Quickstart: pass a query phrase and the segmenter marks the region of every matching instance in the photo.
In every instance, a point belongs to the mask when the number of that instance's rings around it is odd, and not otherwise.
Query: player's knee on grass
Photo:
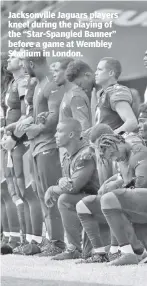
[[[112,192],[105,194],[101,197],[101,207],[102,211],[104,209],[121,209],[121,205],[118,199],[114,193]]]

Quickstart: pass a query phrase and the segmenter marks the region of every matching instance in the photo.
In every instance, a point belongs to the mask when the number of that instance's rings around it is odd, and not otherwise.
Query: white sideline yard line
[[[79,282],[103,284],[107,285],[118,286],[146,286],[147,276],[147,267],[144,265],[134,266],[112,267],[102,264],[75,264],[75,260],[73,261],[70,260],[66,261],[53,261],[49,258],[34,257],[30,257],[10,255],[1,256],[1,277],[11,277],[27,279],[34,279],[54,281],[75,281],[75,283]]]

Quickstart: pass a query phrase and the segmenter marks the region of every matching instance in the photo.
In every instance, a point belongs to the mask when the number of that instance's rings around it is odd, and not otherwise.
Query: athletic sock
[[[2,240],[3,243],[8,243],[9,241],[10,236],[10,232],[7,232],[3,231],[3,235]]]
[[[39,244],[41,244],[42,240],[42,236],[40,236],[32,235],[32,240],[38,243]]]
[[[20,230],[20,228],[18,218],[16,207],[16,206],[12,200],[11,196],[9,195],[8,191],[5,190],[5,196],[4,200],[5,204],[4,203],[5,207],[4,209],[3,204],[2,202],[2,226],[4,222],[4,229],[7,233],[7,231],[14,232],[19,232]],[[5,215],[4,213],[5,211]],[[7,215],[7,219],[6,217]]]
[[[24,206],[23,201],[20,199],[16,201],[16,205],[18,217],[21,231],[22,231],[22,234],[25,234],[26,232],[26,225],[25,221]]]
[[[98,254],[105,253],[106,253],[105,248],[106,247],[100,247],[98,248],[94,248],[92,251],[93,255],[95,253],[100,253]]]
[[[29,212],[29,215],[28,217],[26,216],[25,215],[26,221],[27,234],[28,233],[32,233],[34,235],[38,238],[38,237],[42,237],[42,229],[43,223],[41,207],[39,199],[37,197],[33,191],[31,187],[29,187],[25,192],[25,202],[27,203],[25,207],[25,212],[27,209],[27,204],[29,208],[28,214]],[[31,229],[33,230],[28,232],[28,228],[27,224],[29,224],[29,217],[30,215],[30,217],[31,226],[30,231]]]
[[[114,235],[117,239],[119,245],[129,245],[129,241],[126,233],[125,230],[124,220],[123,215],[121,209],[104,209],[102,210],[108,223],[110,228],[112,231]]]
[[[118,246],[116,247],[120,246],[118,244],[118,242],[116,238],[112,232],[112,230],[110,230],[111,244],[111,246]]]
[[[49,239],[49,235],[47,231],[46,233],[46,239],[50,240]]]
[[[20,233],[10,233],[9,243],[10,245],[14,245],[14,247],[16,247],[18,243],[19,245],[20,241]]]
[[[84,213],[78,213],[78,216],[85,231],[86,232],[89,239],[93,247],[94,248],[96,249],[102,246],[103,246],[100,234],[100,231],[98,223],[91,214]]]
[[[42,237],[45,237],[46,239],[46,229],[45,222],[43,220],[42,227]],[[48,233],[47,232],[47,234],[48,234]]]
[[[3,231],[3,234],[6,238],[10,237],[10,232],[7,232]]]
[[[110,249],[110,253],[113,254],[117,253],[119,249],[119,247],[117,246],[111,246]]]
[[[30,210],[28,202],[24,199],[24,215],[25,219],[26,231],[27,234],[32,234],[32,225],[31,221]]]
[[[26,241],[30,243],[31,243],[32,239],[32,234],[26,234]]]
[[[6,207],[4,202],[3,201],[2,199],[1,202],[1,225],[3,230],[3,234],[5,237],[9,237],[10,236],[10,232],[8,219]]]
[[[20,239],[20,233],[12,232],[10,232],[10,236],[16,238],[16,239]]]
[[[129,244],[127,245],[120,246],[120,249],[122,253],[128,254],[129,253],[134,254],[134,252],[131,245]]]

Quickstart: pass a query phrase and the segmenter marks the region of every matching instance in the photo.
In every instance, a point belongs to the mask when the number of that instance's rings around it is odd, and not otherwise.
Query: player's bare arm
[[[121,132],[121,131],[130,132],[133,130],[137,129],[138,123],[133,111],[129,103],[125,101],[121,101],[116,103],[115,108],[116,111],[119,115],[123,121],[124,123],[121,127],[115,130],[115,131],[117,134]]]

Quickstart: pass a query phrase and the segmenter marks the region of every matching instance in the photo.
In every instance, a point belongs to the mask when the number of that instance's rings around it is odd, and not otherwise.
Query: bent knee
[[[91,195],[84,197],[82,200],[87,207],[89,203],[90,204],[94,202],[97,198],[97,195]]]
[[[91,214],[91,212],[85,204],[83,200],[80,200],[76,205],[76,210],[78,214]]]
[[[70,197],[72,196],[69,194],[61,194],[59,198],[58,199],[58,206],[59,210],[61,206],[62,208],[62,206],[71,202]]]
[[[121,209],[121,205],[116,195],[112,192],[105,194],[101,197],[101,208],[104,209]]]

